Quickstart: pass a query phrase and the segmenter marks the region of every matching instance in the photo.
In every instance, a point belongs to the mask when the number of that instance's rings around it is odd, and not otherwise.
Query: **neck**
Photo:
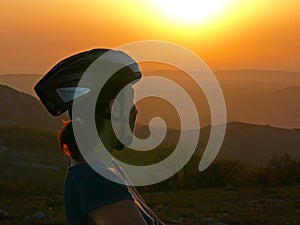
[[[70,162],[70,166],[73,166],[81,164],[87,162],[82,158],[76,159],[72,159],[71,157]]]

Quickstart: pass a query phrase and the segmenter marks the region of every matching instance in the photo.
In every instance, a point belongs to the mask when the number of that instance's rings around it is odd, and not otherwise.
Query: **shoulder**
[[[83,214],[87,215],[89,213],[97,208],[125,200],[133,200],[133,199],[128,189],[125,185],[111,181],[102,176],[86,165],[85,164],[85,168],[82,173],[78,172],[76,174],[76,180],[80,182],[72,182],[74,186],[77,183],[81,183],[80,198]],[[110,171],[106,168],[102,168],[105,170]]]

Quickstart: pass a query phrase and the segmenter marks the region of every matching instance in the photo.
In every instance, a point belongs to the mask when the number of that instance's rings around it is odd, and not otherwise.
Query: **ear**
[[[69,157],[71,156],[71,154],[69,150],[69,148],[64,142],[62,149],[64,154]]]

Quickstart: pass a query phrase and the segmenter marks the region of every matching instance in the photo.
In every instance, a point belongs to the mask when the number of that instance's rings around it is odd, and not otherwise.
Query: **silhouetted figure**
[[[96,166],[104,171],[109,173],[121,182],[120,183],[108,180],[96,172],[85,159],[77,144],[73,129],[74,125],[78,127],[87,125],[83,118],[79,116],[71,120],[63,123],[63,127],[58,135],[60,145],[64,153],[70,157],[70,162],[67,172],[64,189],[64,200],[67,225],[101,224],[110,225],[140,225],[163,224],[146,204],[133,186],[126,185],[127,177],[119,166],[112,162],[110,167],[98,160],[95,161]],[[127,121],[122,119],[125,102],[133,102],[134,89],[130,86],[128,87],[129,91],[124,97],[124,102],[120,102],[119,107],[112,112],[112,105],[117,95],[123,87],[132,82],[138,81],[141,77],[141,73],[136,62],[126,54],[122,52],[105,49],[95,49],[74,55],[61,61],[53,68],[39,81],[35,87],[35,91],[45,106],[52,115],[57,116],[67,111],[72,119],[72,106],[74,99],[86,102],[92,99],[97,89],[95,82],[92,82],[84,87],[78,87],[78,83],[89,66],[93,63],[100,57],[108,53],[109,57],[103,60],[104,62],[99,68],[99,73],[97,79],[101,79],[101,73],[105,73],[109,68],[125,64],[110,77],[101,90],[96,102],[95,113],[95,120],[97,131],[105,149],[110,152],[114,150],[124,150],[124,144],[119,141],[114,132],[112,125],[111,118],[114,117],[119,121],[119,127],[120,133],[126,132],[123,123],[129,123],[131,130],[133,130],[137,111],[134,105],[131,110]],[[85,145],[85,149],[93,149],[97,144],[97,140],[92,140]],[[132,138],[127,135],[127,139],[126,143],[131,144]],[[125,181],[125,185],[121,183]]]

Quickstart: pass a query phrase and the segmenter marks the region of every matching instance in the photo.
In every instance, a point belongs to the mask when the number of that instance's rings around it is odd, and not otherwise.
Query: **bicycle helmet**
[[[86,87],[78,87],[79,82],[84,73],[91,64],[100,57],[109,52],[111,58],[107,59],[105,57],[104,61],[108,63],[117,63],[125,66],[111,76],[102,89],[99,96],[107,96],[107,98],[111,98],[117,94],[125,85],[133,81],[135,81],[141,78],[141,72],[136,62],[124,52],[107,49],[93,49],[91,50],[82,52],[71,56],[61,61],[57,64],[35,85],[34,89],[41,101],[50,113],[54,116],[60,115],[68,110],[71,118],[72,101],[76,98],[83,98],[93,91],[93,85]],[[133,62],[129,64],[129,66],[127,62]],[[100,77],[101,73],[99,73]]]

